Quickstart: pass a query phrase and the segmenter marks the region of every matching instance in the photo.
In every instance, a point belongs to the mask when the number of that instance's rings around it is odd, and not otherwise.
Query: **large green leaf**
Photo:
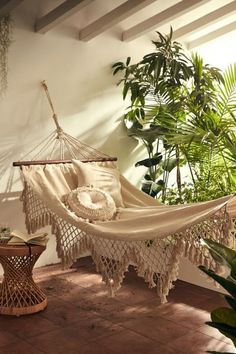
[[[171,172],[177,165],[177,159],[175,158],[169,158],[168,160],[168,158],[164,160],[162,164],[162,167],[164,171]]]
[[[158,181],[157,183],[148,181],[142,184],[142,191],[149,195],[151,195],[154,199],[158,193],[164,188],[164,184],[162,182],[164,181]]]
[[[233,309],[236,311],[236,299],[235,299],[228,295],[225,295],[225,299],[231,307]]]
[[[128,129],[128,135],[130,136],[135,135],[139,138],[146,142],[149,145],[156,141],[159,137],[163,135],[163,133],[160,129],[160,127],[156,127],[151,129],[143,129],[139,127],[134,126]]]
[[[231,267],[235,265],[236,257],[236,252],[232,249],[228,247],[213,240],[204,238],[203,241],[207,246],[209,249],[213,257],[216,255],[218,261],[221,260],[221,263],[228,266],[229,267]]]
[[[211,318],[213,322],[217,322],[226,324],[227,325],[235,328],[235,335],[236,333],[236,311],[232,309],[226,307],[222,307],[216,309],[211,312]]]
[[[158,155],[151,158],[147,158],[139,161],[135,164],[135,167],[140,166],[150,167],[159,164],[162,159],[162,155],[160,154],[158,154]]]
[[[208,275],[218,283],[234,297],[236,297],[236,285],[234,284],[230,281],[226,279],[225,278],[218,275],[211,270],[210,270],[203,266],[199,266],[199,269]]]
[[[151,184],[143,183],[141,189],[143,192],[149,195],[151,195]]]

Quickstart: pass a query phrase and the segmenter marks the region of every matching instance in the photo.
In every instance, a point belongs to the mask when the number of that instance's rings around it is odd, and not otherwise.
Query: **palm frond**
[[[219,93],[218,98],[218,108],[219,114],[222,118],[226,116],[232,119],[233,119],[234,123],[236,123],[236,73],[236,63],[234,63],[229,66],[226,70],[223,76],[224,78],[224,82],[220,84],[219,83],[218,89]]]

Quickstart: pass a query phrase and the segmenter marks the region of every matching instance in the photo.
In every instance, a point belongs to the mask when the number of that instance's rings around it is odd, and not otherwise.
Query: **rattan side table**
[[[32,275],[32,271],[35,263],[46,247],[37,245],[30,245],[12,246],[5,244],[0,244],[0,262],[4,271],[3,280],[0,289],[0,314],[11,315],[15,315],[17,316],[34,313],[43,310],[47,305],[47,297],[34,281]]]

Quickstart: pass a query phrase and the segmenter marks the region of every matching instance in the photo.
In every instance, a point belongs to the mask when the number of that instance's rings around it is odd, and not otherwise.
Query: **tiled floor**
[[[35,270],[35,278],[48,295],[48,307],[41,313],[20,317],[0,316],[0,354],[38,354],[42,353],[55,354],[60,353],[73,354],[202,354],[208,350],[235,353],[235,349],[229,340],[214,329],[204,324],[209,319],[209,311],[219,306],[226,306],[223,298],[217,293],[179,281],[171,292],[167,303],[163,305],[158,304],[154,288],[150,290],[140,277],[131,268],[115,298],[108,298],[100,276],[96,274],[89,257],[79,261],[76,268],[61,272],[60,266],[51,266]]]

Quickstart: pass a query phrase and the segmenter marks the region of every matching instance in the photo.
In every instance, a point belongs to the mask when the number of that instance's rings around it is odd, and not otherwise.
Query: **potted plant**
[[[180,43],[172,40],[173,35],[172,28],[169,35],[163,35],[157,31],[159,39],[153,42],[156,50],[146,55],[138,63],[132,64],[130,56],[125,62],[118,62],[113,65],[113,74],[122,74],[119,84],[123,85],[123,99],[130,98],[130,104],[124,117],[129,136],[134,136],[141,140],[147,151],[147,158],[137,162],[136,166],[147,166],[147,172],[144,177],[142,188],[143,191],[166,202],[173,203],[205,200],[231,193],[236,187],[236,176],[234,166],[236,151],[234,147],[236,135],[231,126],[235,127],[236,99],[236,65],[230,67],[224,76],[219,69],[203,63],[202,57],[196,54],[190,56],[185,53]],[[175,184],[171,189],[169,184],[170,175],[175,170]],[[183,181],[183,175],[187,168],[189,177],[187,181]],[[216,187],[220,179],[220,189]],[[211,192],[204,194],[204,189]]]

